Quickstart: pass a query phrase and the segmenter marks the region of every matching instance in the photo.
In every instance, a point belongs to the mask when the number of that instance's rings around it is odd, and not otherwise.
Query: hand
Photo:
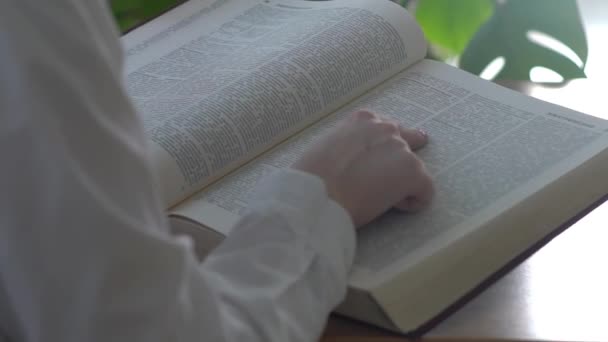
[[[351,216],[356,227],[364,225],[394,206],[402,210],[413,211],[421,209],[429,203],[433,194],[433,183],[423,163],[412,151],[422,147],[427,143],[427,136],[420,131],[402,128],[393,122],[367,111],[358,111],[340,124],[338,128],[326,136],[296,162],[292,167],[318,176],[324,180],[330,197],[345,208]]]

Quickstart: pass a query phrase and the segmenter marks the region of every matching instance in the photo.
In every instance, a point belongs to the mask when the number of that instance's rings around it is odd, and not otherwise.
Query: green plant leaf
[[[429,42],[438,46],[446,50],[451,55],[460,55],[472,37],[482,24],[491,17],[495,3],[491,0],[420,0],[416,8],[416,18],[423,30]]]
[[[148,20],[160,14],[178,3],[184,2],[181,0],[156,0],[152,1],[140,0],[112,0],[111,3],[112,10],[120,28],[124,31],[146,20]]]
[[[501,79],[529,80],[530,70],[537,65],[553,70],[566,79],[585,77],[584,70],[588,53],[587,43],[576,0],[510,0],[505,3],[497,6],[494,16],[482,26],[466,48],[460,59],[460,67],[473,73],[480,74],[488,64],[497,58],[505,57],[505,65],[496,78]],[[529,33],[535,31],[547,35],[559,41],[569,47],[583,61],[581,66],[564,55],[530,40]]]
[[[111,3],[112,10],[115,17],[120,18],[127,16],[131,13],[138,11],[143,5],[141,0],[112,0]]]
[[[157,16],[171,7],[176,5],[179,2],[183,2],[183,0],[179,1],[180,0],[157,0],[153,1],[144,1],[145,5],[142,8],[142,14],[147,18]]]

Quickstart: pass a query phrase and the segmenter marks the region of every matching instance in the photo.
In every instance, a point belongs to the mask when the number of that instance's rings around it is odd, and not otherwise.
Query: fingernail
[[[419,129],[417,129],[418,133],[423,136],[423,137],[428,138],[428,133],[426,131]]]

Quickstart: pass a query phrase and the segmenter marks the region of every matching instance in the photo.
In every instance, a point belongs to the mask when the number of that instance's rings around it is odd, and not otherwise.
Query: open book
[[[349,295],[337,312],[396,331],[411,332],[428,321],[525,250],[608,191],[608,122],[530,98],[441,63],[425,60],[426,43],[419,27],[403,8],[389,1],[365,0],[340,0],[321,2],[286,0],[191,0],[125,36],[127,88],[142,115],[166,205],[175,230],[193,235],[201,257],[222,240],[246,208],[249,192],[264,175],[290,165],[307,146],[347,114],[362,107],[390,117],[407,127],[420,128],[429,133],[431,143],[419,152],[436,181],[437,193],[431,208],[417,214],[389,212],[359,231],[355,265],[351,273]]]

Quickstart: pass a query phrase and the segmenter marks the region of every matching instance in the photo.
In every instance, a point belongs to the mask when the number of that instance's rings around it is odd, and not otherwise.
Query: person
[[[394,205],[404,210],[416,210],[427,204],[432,195],[432,182],[422,163],[412,151],[426,144],[426,136],[420,132],[400,127],[378,115],[363,111],[355,113],[289,169],[276,173],[261,184],[250,208],[229,237],[200,264],[194,259],[190,239],[171,238],[148,157],[142,126],[124,90],[121,71],[122,55],[117,31],[105,0],[59,0],[51,2],[5,0],[0,16],[0,148],[2,159],[0,174],[0,341],[51,341],[72,342],[95,341],[313,341],[319,337],[329,312],[344,298],[349,267],[353,261],[356,227],[360,227]]]

